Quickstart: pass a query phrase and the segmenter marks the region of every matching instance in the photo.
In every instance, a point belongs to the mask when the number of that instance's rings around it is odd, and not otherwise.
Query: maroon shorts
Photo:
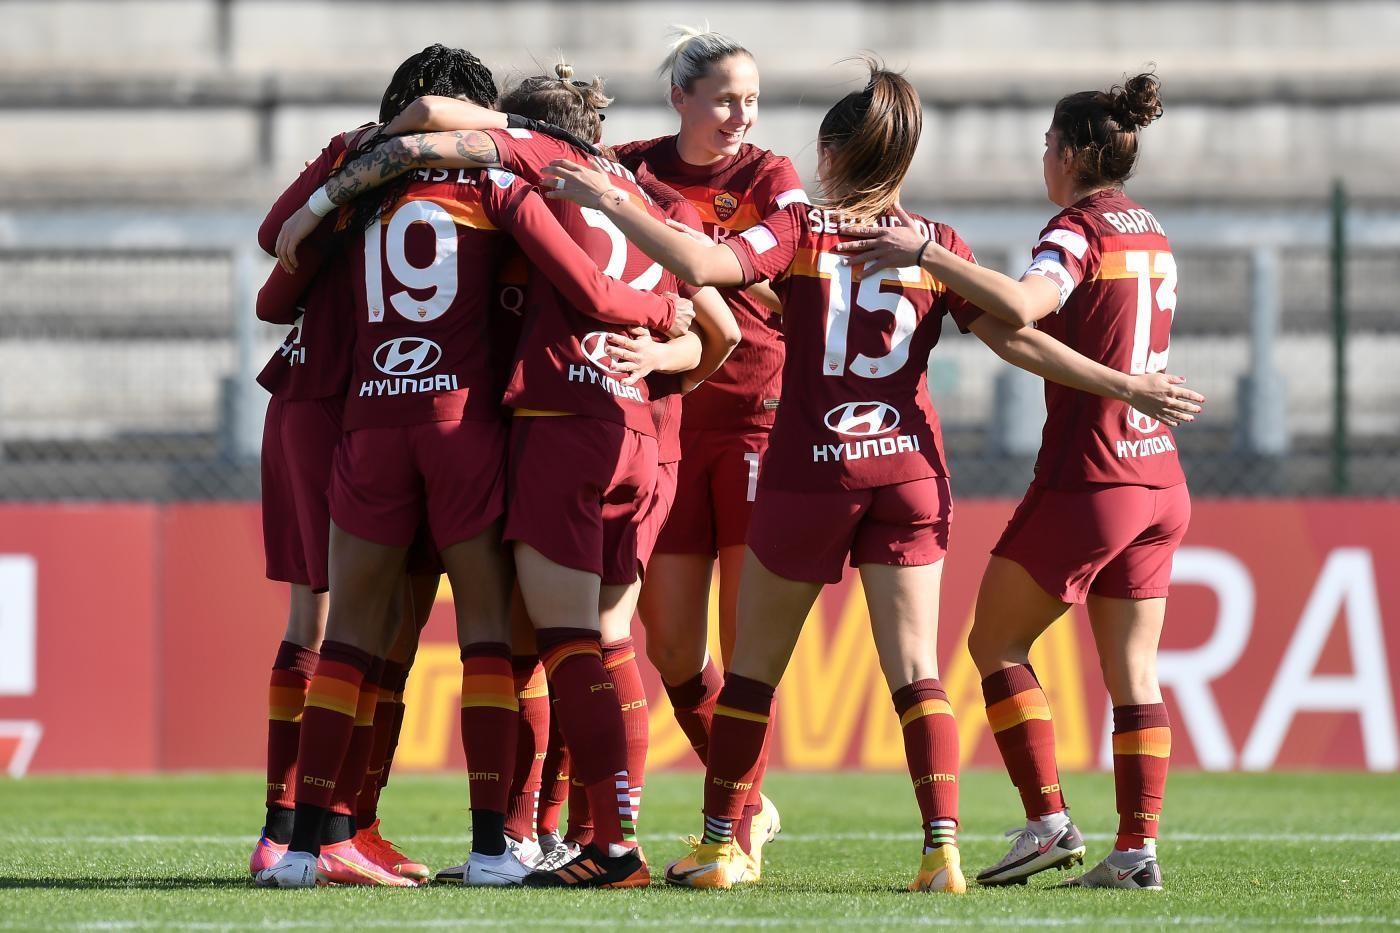
[[[654,494],[640,523],[638,531],[638,558],[644,572],[655,549],[660,532],[666,524],[675,499],[680,461],[671,461],[658,465],[657,480]]]
[[[350,534],[381,545],[406,548],[413,543],[425,513],[432,539],[440,550],[478,536],[504,513],[504,478],[505,427],[499,420],[460,420],[357,429],[346,434],[335,458],[330,498],[331,517],[339,528]]]
[[[745,544],[756,495],[760,460],[768,445],[770,429],[766,427],[750,427],[736,430],[682,430],[680,434],[682,454],[674,503],[654,549],[660,553],[715,555],[719,548]]]
[[[764,487],[757,498],[747,544],[767,569],[789,580],[825,583],[839,583],[847,556],[851,565],[876,564],[895,566],[923,566],[937,562],[946,555],[952,502],[947,478],[933,477],[866,489],[825,492],[797,492]]]
[[[1186,484],[1157,489],[1138,486],[1105,486],[1085,491],[1056,491],[1032,484],[991,553],[1020,564],[1047,593],[1067,603],[1083,603],[1089,594],[1134,600],[1167,596],[1173,557],[1187,529],[1192,509]]]
[[[263,531],[268,579],[309,586],[318,593],[328,589],[328,547],[330,522],[328,490],[335,452],[342,437],[343,397],[292,401],[271,398],[266,413],[261,456]]]
[[[511,425],[510,492],[505,538],[528,544],[552,561],[563,566],[599,575],[605,585],[627,585],[637,580],[639,571],[639,531],[657,483],[657,440],[612,422],[584,416],[517,416]]]

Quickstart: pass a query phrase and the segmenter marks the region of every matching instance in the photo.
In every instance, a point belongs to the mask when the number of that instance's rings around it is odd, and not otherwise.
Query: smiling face
[[[1043,157],[1043,171],[1048,199],[1060,207],[1067,207],[1075,202],[1075,183],[1073,165],[1073,153],[1069,147],[1065,145],[1060,131],[1053,126],[1045,133],[1045,151]]]
[[[682,159],[693,164],[704,165],[735,155],[757,119],[759,91],[759,73],[751,57],[746,54],[735,54],[711,65],[704,76],[696,80],[689,93],[673,85],[671,89],[671,101],[681,118],[679,138]]]

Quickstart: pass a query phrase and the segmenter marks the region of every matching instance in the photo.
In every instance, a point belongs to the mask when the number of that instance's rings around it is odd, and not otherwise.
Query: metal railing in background
[[[271,262],[254,246],[255,217],[247,214],[36,213],[0,215],[0,499],[219,499],[256,497],[264,394],[253,378],[286,332],[255,321],[252,303]],[[1196,495],[1400,495],[1400,317],[1400,214],[1257,211],[1250,214],[1203,212],[1159,216],[1171,234],[1182,273],[1169,367],[1210,396],[1206,418],[1179,432],[1180,446]],[[950,323],[930,362],[930,390],[943,419],[955,485],[961,495],[1017,495],[1029,480],[1044,413],[1040,380],[1004,365],[974,339],[957,336]],[[1024,267],[1029,239],[1045,219],[1023,210],[940,215],[977,247],[981,260],[1016,274]]]

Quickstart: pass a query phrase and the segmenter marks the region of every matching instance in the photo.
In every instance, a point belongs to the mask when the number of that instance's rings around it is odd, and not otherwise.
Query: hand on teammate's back
[[[600,208],[602,194],[614,187],[607,175],[566,159],[552,161],[540,171],[546,179],[553,179],[555,188],[546,191],[546,198],[557,200],[568,200],[583,207]]]
[[[1134,375],[1130,379],[1131,384],[1129,403],[1133,409],[1146,416],[1174,427],[1182,423],[1194,421],[1194,416],[1202,411],[1202,406],[1206,400],[1204,396],[1186,387],[1184,377],[1163,372]]]
[[[902,225],[885,227],[867,224],[846,224],[841,227],[841,235],[868,238],[837,244],[837,251],[845,254],[846,262],[861,267],[866,273],[886,268],[901,268],[917,265],[919,256],[929,239],[928,235],[920,232],[912,216],[897,204],[894,210]]]

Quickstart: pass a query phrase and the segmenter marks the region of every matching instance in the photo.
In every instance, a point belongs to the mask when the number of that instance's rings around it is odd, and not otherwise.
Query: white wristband
[[[314,192],[307,201],[307,206],[317,217],[325,217],[339,207],[332,201],[327,192],[327,188],[323,185]]]

